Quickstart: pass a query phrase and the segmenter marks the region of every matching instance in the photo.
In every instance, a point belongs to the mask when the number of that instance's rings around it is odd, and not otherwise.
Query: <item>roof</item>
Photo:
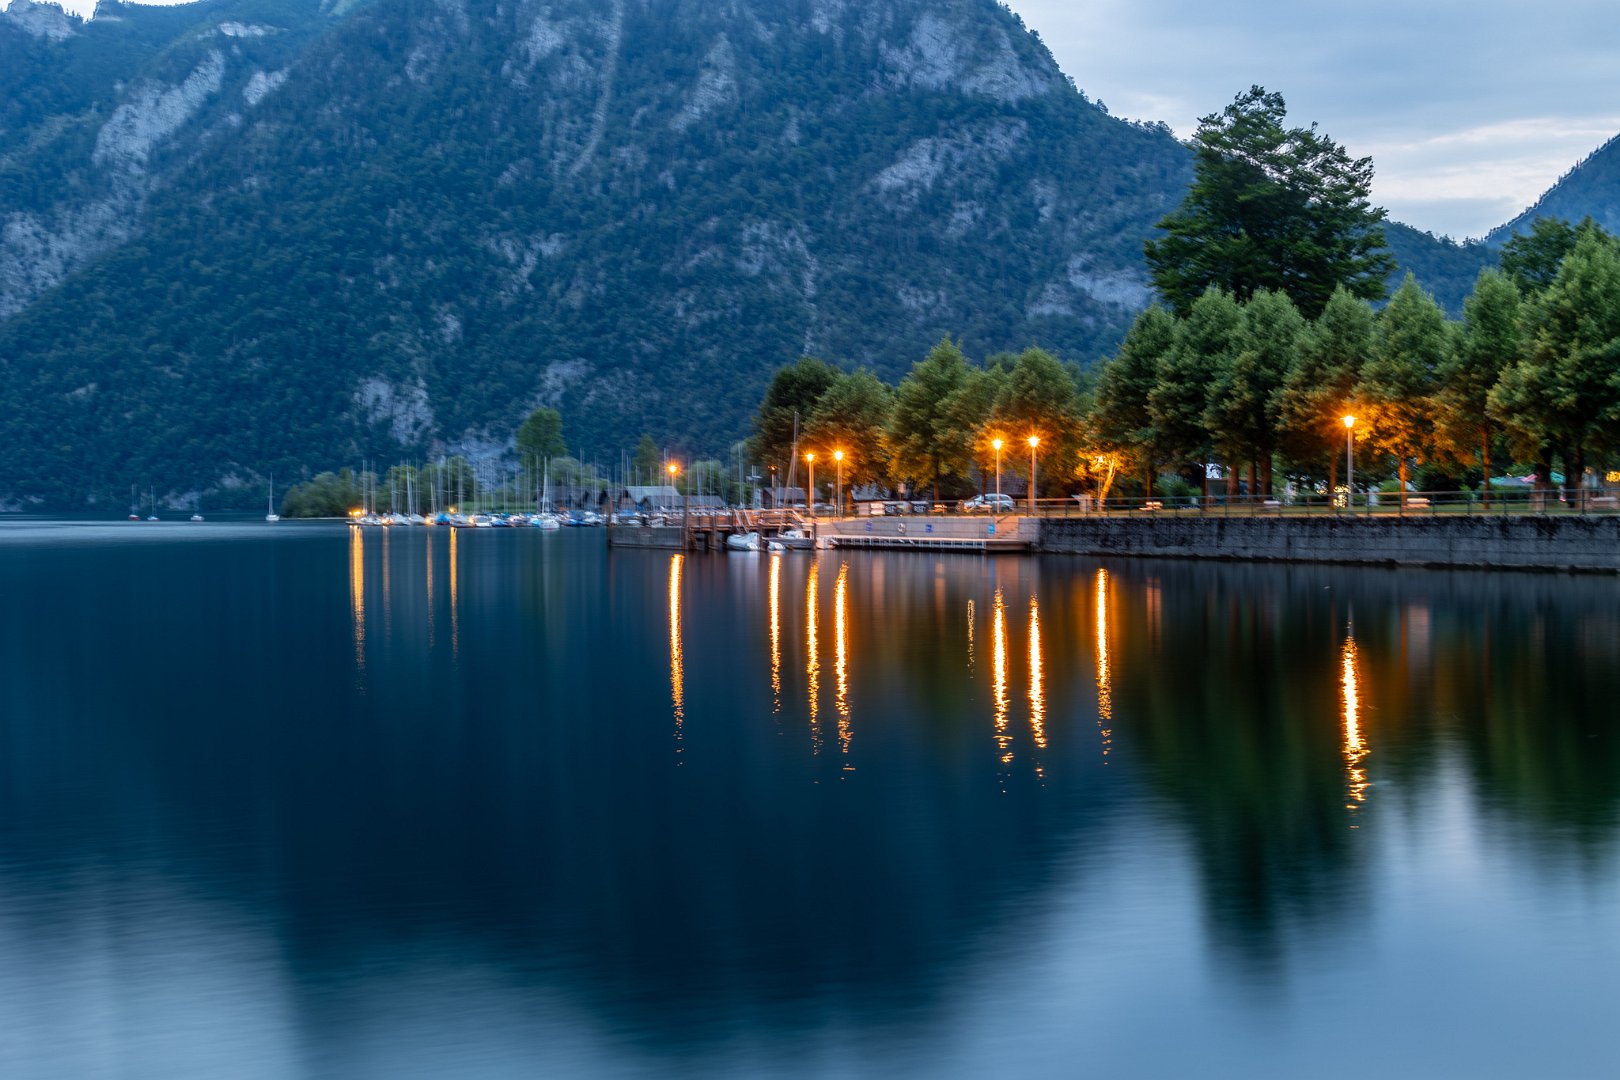
[[[674,503],[680,499],[680,493],[671,485],[651,485],[647,486],[626,486],[621,493],[636,502],[648,501]]]

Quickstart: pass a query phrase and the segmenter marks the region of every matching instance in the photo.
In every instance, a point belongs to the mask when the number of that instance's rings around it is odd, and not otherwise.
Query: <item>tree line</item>
[[[811,452],[825,463],[841,448],[846,486],[863,483],[950,495],[984,487],[993,469],[1027,477],[1028,439],[1034,436],[1041,493],[1069,492],[1078,485],[1106,498],[1118,475],[1145,494],[1171,494],[1196,486],[1209,495],[1210,463],[1221,464],[1228,495],[1273,496],[1279,472],[1308,492],[1338,488],[1346,438],[1343,417],[1355,417],[1357,477],[1374,484],[1393,474],[1399,491],[1409,490],[1419,466],[1426,484],[1454,490],[1477,483],[1483,489],[1507,463],[1531,465],[1541,486],[1551,485],[1555,463],[1571,488],[1620,447],[1620,243],[1596,224],[1544,220],[1504,247],[1499,267],[1482,272],[1454,320],[1409,275],[1381,310],[1341,283],[1309,317],[1287,292],[1258,285],[1244,298],[1219,284],[1209,284],[1179,313],[1158,304],[1140,313],[1117,352],[1091,373],[1037,348],[972,363],[950,339],[940,342],[893,387],[866,370],[846,372],[807,356],[776,374],[755,417],[754,451],[784,478]]]

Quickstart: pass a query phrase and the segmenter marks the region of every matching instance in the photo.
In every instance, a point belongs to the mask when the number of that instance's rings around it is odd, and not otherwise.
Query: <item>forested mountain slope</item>
[[[974,356],[1036,344],[1085,363],[1112,349],[1150,293],[1141,244],[1187,189],[1192,158],[1163,126],[1120,122],[1082,95],[1017,17],[991,0],[222,0],[169,8],[104,4],[88,23],[23,0],[0,17],[0,506],[122,501],[132,482],[173,494],[296,477],[346,462],[502,449],[520,417],[541,403],[560,408],[572,447],[608,463],[643,432],[684,451],[714,451],[741,435],[772,371],[805,352],[895,377],[947,333]],[[1392,226],[1395,252],[1453,309],[1490,252]]]
[[[647,430],[664,440],[712,446],[733,438],[773,368],[806,351],[895,372],[948,332],[978,353],[1039,342],[1086,360],[1111,346],[1147,293],[1140,242],[1188,178],[1188,156],[1164,129],[1117,122],[1077,93],[1036,38],[991,0],[870,4],[838,0],[610,1],[381,0],[338,17],[297,2],[118,10],[56,37],[6,28],[6,50],[64,73],[7,145],[6,199],[9,318],[0,333],[6,400],[0,494],[67,500],[83,490],[117,496],[132,478],[179,490],[356,459],[502,442],[521,413],[544,401],[562,407],[574,445],[611,454],[609,442]],[[116,52],[120,75],[80,89],[67,73],[97,50]]]

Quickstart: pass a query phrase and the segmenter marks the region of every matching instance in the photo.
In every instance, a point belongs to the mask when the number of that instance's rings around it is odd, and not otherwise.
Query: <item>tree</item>
[[[635,482],[642,484],[660,484],[665,481],[662,474],[663,456],[657,444],[650,435],[643,433],[633,454],[632,465]]]
[[[1427,455],[1432,443],[1439,371],[1448,359],[1451,342],[1450,330],[1439,304],[1408,275],[1377,320],[1374,352],[1363,370],[1358,392],[1366,419],[1366,446],[1390,454],[1396,458],[1402,507],[1406,503],[1409,463]]]
[[[1211,387],[1238,349],[1243,319],[1242,309],[1228,292],[1212,285],[1193,305],[1187,317],[1179,325],[1175,345],[1162,368],[1159,381],[1149,396],[1150,414],[1166,452],[1196,465],[1200,475],[1203,495],[1208,498],[1208,463],[1212,442],[1204,419]],[[1235,492],[1235,471],[1229,474],[1229,489]]]
[[[1145,495],[1153,495],[1153,481],[1158,455],[1158,435],[1149,400],[1174,346],[1177,326],[1174,316],[1157,303],[1139,314],[1114,357],[1105,363],[1097,379],[1095,406],[1091,413],[1094,433],[1101,448],[1133,454],[1142,469]]]
[[[1532,449],[1541,460],[1543,473],[1554,450],[1563,454],[1567,485],[1579,484],[1589,452],[1612,444],[1614,426],[1620,422],[1620,252],[1604,237],[1588,232],[1563,261],[1553,282],[1534,304],[1534,335],[1527,357],[1508,367],[1489,396],[1490,410],[1526,448]]]
[[[1376,321],[1370,305],[1341,288],[1332,295],[1320,316],[1307,328],[1278,399],[1279,446],[1294,461],[1327,461],[1329,490],[1336,486],[1338,452],[1343,438],[1342,417],[1355,411],[1353,401],[1361,370],[1372,351]]]
[[[1576,226],[1563,219],[1545,217],[1534,220],[1529,233],[1516,235],[1503,245],[1500,261],[1501,270],[1525,296],[1534,296],[1544,291],[1552,285],[1563,262],[1584,236],[1594,235],[1612,244],[1613,238],[1592,217],[1586,217]]]
[[[796,434],[808,419],[822,396],[837,380],[840,372],[822,360],[807,356],[775,373],[754,422],[756,451],[761,460],[773,465],[790,464]]]
[[[840,449],[844,450],[843,474],[848,491],[858,484],[883,482],[889,474],[890,456],[888,441],[888,425],[893,405],[893,392],[869,371],[863,369],[852,374],[841,374],[821,397],[810,415],[804,434],[805,446],[818,450],[819,460],[830,460],[833,452]]]
[[[950,408],[952,395],[962,386],[971,370],[962,351],[948,338],[944,338],[911,369],[897,387],[889,430],[896,472],[904,476],[931,478],[933,499],[939,498],[939,483],[942,476],[957,473],[965,468],[967,447],[962,444],[959,431],[951,423]]]
[[[1144,246],[1157,291],[1180,314],[1185,316],[1208,287],[1219,286],[1244,301],[1262,288],[1285,293],[1308,318],[1316,318],[1336,287],[1370,300],[1385,296],[1385,280],[1394,267],[1381,226],[1386,213],[1368,203],[1373,170],[1370,158],[1353,159],[1335,142],[1311,128],[1285,128],[1286,105],[1282,96],[1255,86],[1219,113],[1203,117],[1195,137],[1195,180],[1181,207],[1158,223],[1167,235]]]
[[[559,411],[549,408],[538,408],[531,413],[518,428],[515,441],[520,461],[532,461],[565,456],[568,451],[562,435],[562,421]]]
[[[1483,473],[1482,493],[1489,506],[1491,471],[1491,447],[1499,426],[1489,410],[1489,395],[1505,369],[1523,359],[1525,343],[1520,292],[1511,279],[1498,270],[1488,269],[1480,274],[1471,293],[1466,299],[1456,348],[1441,370],[1439,432],[1442,443],[1458,460],[1468,460],[1477,450]]]
[[[996,396],[992,414],[996,422],[1011,433],[1010,447],[1014,452],[1006,462],[1013,472],[1019,472],[1027,457],[1027,439],[1033,435],[1039,439],[1038,456],[1045,469],[1038,468],[1038,476],[1069,478],[1075,475],[1081,434],[1081,413],[1075,374],[1050,353],[1038,348],[1029,348],[1019,355]]]
[[[1216,444],[1228,448],[1233,457],[1245,457],[1249,463],[1249,496],[1272,492],[1272,459],[1278,440],[1278,421],[1281,392],[1306,324],[1287,295],[1263,289],[1254,294],[1245,307],[1237,350],[1219,371],[1204,416]]]
[[[981,494],[989,485],[984,478],[994,478],[998,456],[994,446],[994,439],[1003,439],[1003,458],[1013,440],[1007,425],[995,415],[995,404],[1017,360],[1016,356],[1004,354],[987,359],[985,368],[970,368],[966,377],[946,401],[944,437],[950,445],[965,448],[965,453],[977,467],[981,482]]]

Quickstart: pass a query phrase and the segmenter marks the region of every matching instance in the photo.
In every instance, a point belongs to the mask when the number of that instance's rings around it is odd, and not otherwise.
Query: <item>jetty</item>
[[[806,549],[821,548],[947,552],[982,555],[1027,553],[1033,548],[1022,518],[1011,515],[991,517],[934,515],[820,518],[813,521],[796,509],[689,512],[684,519],[679,512],[645,515],[634,524],[616,523],[608,529],[608,547],[695,551],[725,551],[727,537],[757,532],[763,544],[775,541],[788,548]]]
[[[607,545],[611,548],[643,548],[697,552],[726,550],[727,537],[758,533],[762,542],[776,540],[795,545],[810,546],[812,529],[808,520],[796,509],[739,509],[672,510],[640,515],[634,523],[611,521],[607,530]]]

